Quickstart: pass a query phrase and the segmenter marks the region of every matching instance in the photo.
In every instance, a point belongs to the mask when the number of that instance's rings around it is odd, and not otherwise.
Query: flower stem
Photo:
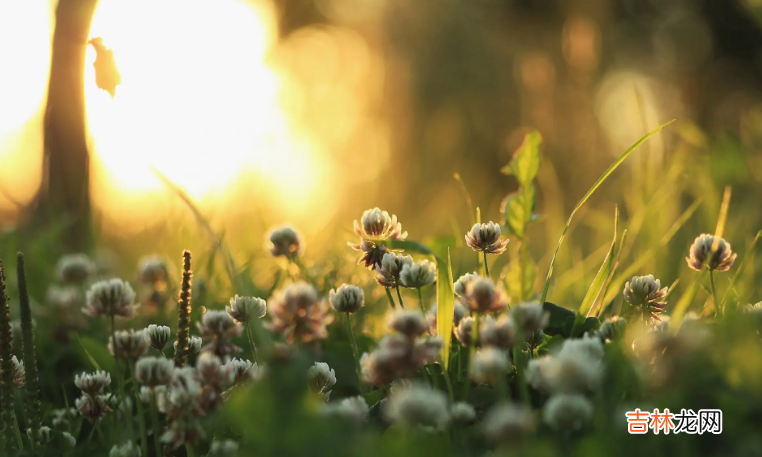
[[[364,395],[361,374],[361,368],[359,360],[358,349],[351,322],[350,313],[346,313],[346,320],[352,348],[354,361],[358,379],[358,384],[360,393]]]
[[[484,269],[485,277],[488,278],[490,277],[488,266],[487,258],[487,254],[486,251],[482,251],[483,255],[484,265]]]
[[[478,332],[479,328],[480,314],[478,311],[473,311],[473,322],[471,332],[471,341],[469,347],[469,367],[468,374],[465,387],[464,401],[467,401],[471,383],[471,377],[472,375],[470,367],[473,363],[475,356],[477,343],[479,336]]]
[[[160,429],[158,417],[158,407],[156,401],[156,397],[154,391],[152,387],[150,395],[151,406],[151,413],[152,427],[154,442],[155,454],[157,457],[162,455],[162,449],[160,441]]]
[[[710,269],[709,271],[711,291],[712,293],[715,310],[715,314],[719,314],[721,310],[723,315],[724,313],[724,309],[720,310],[719,307],[720,307],[720,303],[717,298],[717,294],[716,289],[714,278],[714,270]]]
[[[399,285],[397,285],[396,288],[396,290],[398,298],[400,305],[403,309],[405,308],[404,305],[401,295]]]
[[[420,286],[417,290],[419,300],[419,304],[422,312],[425,316],[426,313],[426,309],[425,311],[422,295],[421,289]]]
[[[396,309],[396,305],[392,295],[388,287],[386,287],[385,290],[389,301],[393,309]]]
[[[141,438],[141,447],[142,455],[148,456],[147,443],[147,434],[145,424],[145,417],[143,411],[143,406],[137,391],[137,385],[132,366],[128,362],[128,367],[132,385],[132,394],[133,400],[136,404],[138,412],[137,420]]]
[[[253,361],[257,362],[258,358],[258,354],[256,346],[254,342],[250,326],[250,324],[247,320],[245,327],[247,335],[250,345],[252,353]]]

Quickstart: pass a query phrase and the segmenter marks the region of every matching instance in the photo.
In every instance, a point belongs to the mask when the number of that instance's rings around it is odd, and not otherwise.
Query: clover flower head
[[[307,342],[328,337],[326,326],[334,320],[327,303],[319,298],[317,290],[312,286],[303,282],[290,284],[274,294],[270,301],[270,310],[271,320],[268,324],[269,328],[278,333],[282,333],[289,342]]]
[[[21,361],[15,356],[11,356],[11,369],[12,373],[13,383],[16,387],[20,387],[24,386],[25,380],[25,369],[23,361]],[[2,363],[0,363],[0,378],[2,375]]]
[[[538,303],[523,303],[512,307],[510,314],[511,318],[518,328],[522,330],[524,334],[530,336],[544,329],[549,324],[549,313],[543,310],[543,307]]]
[[[454,328],[454,334],[457,340],[465,347],[470,347],[472,342],[473,329],[474,325],[474,317],[468,316],[460,320],[459,325]]]
[[[378,207],[364,211],[361,222],[354,220],[354,231],[364,240],[376,241],[392,239],[403,240],[407,237],[407,232],[402,232],[402,228],[395,215],[390,216],[386,211],[382,211]]]
[[[121,445],[114,445],[111,449],[109,453],[109,457],[142,457],[141,451],[140,447],[131,441],[127,441]]]
[[[87,419],[92,422],[93,422],[104,416],[112,409],[107,405],[106,400],[101,395],[95,396],[84,395],[76,399],[75,404],[76,410],[82,414]]]
[[[402,266],[399,277],[401,286],[409,288],[420,288],[434,283],[436,274],[436,266],[427,260],[423,260],[417,263],[406,264]]]
[[[502,315],[498,320],[485,320],[481,325],[479,333],[480,342],[482,346],[489,346],[505,350],[512,349],[515,344],[515,336],[516,330],[513,322],[509,317]]]
[[[54,307],[67,310],[75,306],[80,300],[80,293],[78,288],[71,286],[59,287],[61,286],[51,285],[46,292],[46,302]]]
[[[336,384],[336,380],[335,371],[329,367],[327,363],[320,362],[316,362],[313,366],[308,369],[307,374],[308,384],[312,392],[325,401],[330,400],[331,387]]]
[[[729,270],[738,255],[731,250],[731,244],[722,239],[710,234],[702,234],[696,238],[690,248],[689,255],[686,259],[688,266],[693,270],[700,271],[706,266],[709,270],[724,271]]]
[[[166,385],[170,382],[173,372],[174,364],[171,360],[161,357],[145,357],[138,360],[135,366],[135,376],[138,383],[151,388],[161,385]]]
[[[91,317],[104,316],[118,316],[126,318],[130,318],[134,316],[136,310],[140,305],[135,303],[135,293],[129,284],[117,278],[109,280],[99,281],[92,285],[86,294],[86,303],[82,310],[87,315]]]
[[[201,322],[197,322],[197,327],[202,334],[224,339],[235,337],[240,335],[242,331],[242,327],[236,323],[232,317],[227,312],[219,310],[208,310],[202,317]]]
[[[105,371],[98,371],[91,373],[84,373],[75,375],[75,386],[79,389],[86,395],[95,396],[101,394],[105,387],[109,386],[111,382],[111,377],[109,373]]]
[[[361,264],[370,269],[375,270],[377,264],[380,264],[385,254],[391,252],[391,250],[385,246],[371,241],[362,240],[359,244],[348,242],[349,246],[356,251],[362,252],[362,256],[358,259],[357,264]]]
[[[209,352],[204,352],[196,359],[196,369],[200,378],[204,384],[212,386],[218,386],[226,384],[229,378],[228,373],[224,367],[221,359],[217,356]]]
[[[482,431],[487,439],[494,443],[509,443],[514,441],[533,432],[536,427],[536,419],[532,410],[524,406],[511,403],[500,403],[489,410],[482,423]]]
[[[510,363],[507,355],[504,351],[493,348],[485,348],[477,351],[471,365],[471,376],[476,382],[494,385],[500,382],[505,382],[505,376],[508,370]]]
[[[427,320],[429,324],[429,331],[434,335],[437,331],[437,306],[435,303],[428,311],[426,315]],[[457,302],[454,304],[453,321],[453,328],[456,328],[464,317],[466,316],[467,312],[464,306]]]
[[[233,358],[224,365],[225,371],[231,375],[233,385],[238,385],[250,381],[256,381],[262,378],[264,371],[264,367],[260,368],[257,363],[253,363],[248,360]]]
[[[188,443],[195,443],[206,436],[198,420],[194,417],[183,417],[170,421],[169,425],[165,432],[161,435],[161,442],[171,446],[177,448]]]
[[[75,408],[70,407],[66,408],[55,409],[51,411],[51,417],[52,415],[51,423],[53,427],[58,429],[63,428],[68,428],[69,425],[72,419],[76,418],[76,412],[77,412]]]
[[[145,335],[144,330],[137,331],[130,329],[128,330],[119,330],[115,332],[113,336],[109,338],[108,347],[110,352],[117,358],[129,360],[136,360],[143,356],[147,353],[149,346],[148,340]]]
[[[462,305],[467,307],[466,292],[467,285],[479,278],[479,274],[475,273],[467,273],[461,276],[454,284],[454,292],[461,302]]]
[[[593,403],[581,394],[557,394],[552,396],[546,403],[543,410],[543,421],[554,430],[566,430],[575,431],[580,429],[589,422],[593,415]]]
[[[304,243],[299,233],[293,228],[289,226],[275,227],[268,233],[266,241],[266,246],[273,257],[283,256],[289,258],[294,258],[300,256],[303,249]]]
[[[235,441],[228,439],[223,440],[216,440],[212,441],[209,452],[206,457],[234,457],[237,453],[239,448],[239,444]]]
[[[348,284],[343,284],[337,289],[332,289],[329,294],[329,300],[332,306],[337,312],[346,313],[353,313],[358,311],[364,304],[364,291],[360,288],[356,286]]]
[[[430,336],[428,337],[420,338],[416,340],[413,346],[412,359],[416,366],[422,366],[436,362],[443,347],[444,341],[441,337],[435,336]]]
[[[155,255],[143,256],[139,261],[137,269],[137,277],[140,282],[147,285],[155,285],[159,283],[166,282],[169,278],[169,272],[166,262],[159,256]]]
[[[472,423],[476,418],[476,412],[473,406],[466,402],[455,402],[450,408],[450,425],[460,426]]]
[[[410,310],[401,310],[393,313],[390,317],[388,324],[389,328],[409,338],[415,338],[424,334],[428,328],[428,323],[424,315],[419,312]]]
[[[409,338],[399,334],[395,334],[381,339],[376,349],[372,352],[363,354],[360,361],[361,367],[361,376],[364,382],[380,386],[388,384],[394,380],[412,377],[419,366],[419,362],[414,353],[414,342]]]
[[[527,369],[527,377],[531,386],[553,394],[560,393],[574,393],[591,391],[599,385],[602,379],[603,371],[602,359],[603,355],[603,344],[599,338],[586,335],[583,339],[567,339],[556,354],[529,361]]]
[[[85,253],[76,253],[62,256],[58,261],[56,267],[56,274],[59,281],[66,284],[84,284],[94,273],[96,268],[94,263]]]
[[[481,313],[485,313],[502,310],[508,305],[508,300],[504,291],[500,288],[496,288],[494,284],[490,279],[484,278],[478,278],[468,283],[465,290],[466,306],[473,311]]]
[[[501,230],[499,224],[492,222],[475,224],[465,236],[465,239],[468,245],[475,251],[498,255],[503,253],[506,249],[509,241],[508,239],[501,240]]]
[[[162,353],[162,351],[169,341],[171,337],[171,331],[169,327],[162,325],[151,324],[145,328],[144,333],[151,347]]]
[[[432,427],[438,430],[442,429],[449,423],[449,411],[447,399],[444,393],[414,383],[411,387],[399,390],[390,397],[383,411],[384,415],[389,422],[405,426],[419,426]]]
[[[403,268],[407,265],[413,265],[414,262],[411,256],[398,254],[391,252],[384,254],[380,264],[376,265],[376,281],[382,286],[390,288],[394,288],[400,286],[400,275]]]
[[[626,329],[627,323],[626,319],[619,316],[615,316],[606,319],[599,329],[598,334],[604,341],[612,341],[620,339],[623,336]]]
[[[237,322],[242,323],[246,323],[254,319],[260,319],[265,316],[267,308],[266,307],[266,301],[260,298],[254,297],[247,297],[235,295],[234,297],[230,299],[230,305],[225,308],[227,313]]]

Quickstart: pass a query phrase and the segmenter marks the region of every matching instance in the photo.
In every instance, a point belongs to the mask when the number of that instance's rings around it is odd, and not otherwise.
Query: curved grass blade
[[[688,307],[689,307],[699,290],[709,272],[706,268],[699,273],[694,276],[693,280],[684,294],[680,298],[676,304],[669,323],[670,329],[675,330],[679,329],[682,320]]]
[[[748,249],[746,254],[739,265],[730,282],[721,300],[721,304],[720,308],[725,310],[725,304],[731,290],[734,290],[734,286],[736,282],[740,277],[744,270],[750,258],[753,258],[753,255],[760,236],[762,236],[762,231],[758,231],[756,235]]]
[[[553,266],[563,241],[575,214],[584,204],[597,189],[616,169],[620,165],[625,161],[630,154],[652,136],[673,122],[675,120],[671,120],[648,133],[638,140],[611,165],[594,184],[577,204],[571,213],[569,218],[566,223],[550,263],[544,286],[540,301],[541,304],[546,300],[553,271]]]
[[[446,260],[437,257],[437,283],[436,287],[437,295],[437,334],[443,338],[443,345],[441,355],[445,370],[449,368],[449,358],[453,326],[454,304],[454,294],[453,277],[450,259],[450,252],[448,247],[446,256]]]

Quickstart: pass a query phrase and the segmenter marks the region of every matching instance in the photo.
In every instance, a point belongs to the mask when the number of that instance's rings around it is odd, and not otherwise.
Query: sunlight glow
[[[315,183],[316,164],[307,147],[290,129],[288,120],[278,102],[279,81],[275,72],[266,65],[265,58],[275,36],[272,17],[267,11],[240,0],[194,0],[134,1],[102,0],[94,16],[90,37],[103,37],[105,45],[113,50],[122,79],[114,98],[96,86],[93,66],[95,52],[90,46],[86,63],[86,102],[88,121],[98,162],[96,184],[120,193],[149,194],[165,189],[150,168],[155,167],[197,199],[219,196],[243,174],[270,181],[281,193],[306,194]],[[112,202],[115,196],[93,192],[94,199]]]

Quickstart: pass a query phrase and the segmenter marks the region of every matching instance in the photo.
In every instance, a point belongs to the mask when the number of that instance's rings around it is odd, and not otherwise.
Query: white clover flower
[[[24,386],[25,378],[25,369],[23,361],[21,361],[15,356],[11,356],[11,362],[13,383],[16,387],[20,387]],[[0,378],[2,375],[2,361],[0,358]]]
[[[543,419],[545,423],[555,430],[564,430],[575,431],[580,429],[589,422],[593,415],[593,405],[585,396],[578,394],[554,394],[546,403],[543,410]]]
[[[180,409],[192,409],[199,403],[202,392],[202,387],[199,381],[196,369],[190,367],[174,368],[172,379],[167,389],[166,396],[166,407],[174,407]],[[167,412],[167,410],[159,410],[162,412]]]
[[[509,241],[508,239],[501,240],[501,230],[499,224],[492,222],[475,224],[465,236],[465,239],[469,247],[478,252],[483,252],[487,254],[494,254],[498,255],[503,253],[506,249]]]
[[[283,334],[289,342],[307,342],[328,337],[326,326],[333,321],[333,317],[326,302],[320,299],[318,292],[313,286],[303,282],[290,284],[274,294],[270,301],[270,312],[271,320],[268,327],[275,332]]]
[[[510,315],[511,318],[518,328],[522,330],[525,336],[530,336],[544,329],[549,324],[549,313],[543,310],[543,307],[538,303],[523,303],[512,307]]]
[[[413,265],[414,262],[411,256],[398,254],[390,252],[383,255],[381,262],[376,267],[376,279],[377,283],[384,287],[393,288],[400,286],[400,275],[403,268],[408,265]]]
[[[356,286],[348,284],[343,284],[336,290],[332,289],[329,294],[329,300],[333,308],[337,311],[343,313],[353,313],[358,311],[364,304],[364,291],[360,288]]]
[[[397,332],[410,338],[415,338],[424,334],[428,328],[428,323],[424,315],[419,312],[411,310],[401,310],[393,313],[389,318],[388,327]]]
[[[78,304],[80,300],[80,294],[79,289],[75,286],[69,286],[61,287],[54,285],[50,285],[46,293],[46,302],[54,307],[67,310]]]
[[[37,444],[44,445],[50,442],[51,438],[51,434],[52,430],[46,426],[41,426],[37,431]],[[27,428],[26,433],[28,438],[31,440],[33,435],[33,431],[31,428]]]
[[[149,344],[145,334],[143,330],[136,331],[132,329],[127,330],[119,330],[115,332],[113,336],[109,338],[108,348],[112,355],[118,358],[129,360],[136,360],[143,356],[148,352]]]
[[[173,361],[165,358],[155,357],[145,357],[138,360],[135,366],[135,376],[138,383],[151,388],[160,385],[165,385],[169,383],[171,379],[174,367]]]
[[[159,256],[155,255],[143,256],[139,261],[137,269],[137,278],[141,283],[149,285],[154,285],[161,282],[166,282],[169,278],[169,274],[166,262]]]
[[[324,411],[329,414],[335,414],[357,423],[361,423],[366,422],[368,418],[369,408],[365,399],[361,396],[356,396],[354,397],[346,398],[336,403],[332,403],[326,404]]]
[[[107,404],[102,395],[94,396],[84,395],[76,399],[75,404],[76,410],[82,414],[87,419],[92,422],[102,417],[112,409]]]
[[[485,383],[493,386],[501,382],[505,382],[505,376],[508,370],[510,363],[507,355],[504,351],[493,348],[486,348],[477,351],[471,365],[471,373],[472,379],[478,383]]]
[[[76,445],[77,442],[73,435],[72,436],[69,432],[63,431],[61,435],[69,449],[73,449]]]
[[[437,305],[435,304],[426,312],[426,317],[429,324],[429,330],[434,334],[437,330]],[[453,321],[453,328],[456,328],[464,317],[466,317],[467,312],[464,306],[457,302],[454,304]]]
[[[490,409],[483,421],[481,426],[484,434],[489,440],[495,443],[510,443],[534,431],[536,424],[536,420],[533,412],[529,408],[511,403],[501,403]]]
[[[266,238],[266,247],[272,256],[276,257],[280,256],[284,256],[288,258],[292,258],[300,256],[303,249],[304,242],[298,232],[293,228],[289,226],[283,226],[271,229]]]
[[[390,397],[383,411],[384,415],[389,422],[396,424],[408,426],[418,426],[431,427],[437,430],[443,429],[449,423],[449,409],[446,395],[440,391],[431,389],[414,383],[411,387],[399,390]]]
[[[414,363],[418,366],[423,366],[437,361],[443,346],[444,342],[443,338],[436,336],[428,336],[430,337],[419,338],[414,342],[412,356]]]
[[[109,457],[142,457],[141,451],[138,445],[131,441],[128,441],[121,445],[115,445],[110,449]]]
[[[145,335],[149,342],[150,346],[160,352],[163,352],[163,350],[171,338],[171,331],[169,327],[162,325],[150,324],[144,331]]]
[[[126,318],[130,318],[134,316],[136,310],[140,305],[135,303],[135,294],[130,285],[120,279],[111,279],[111,280],[95,282],[86,293],[86,303],[82,310],[88,317],[109,316],[118,316]]]
[[[473,311],[481,313],[487,313],[495,311],[500,311],[508,305],[508,299],[504,292],[501,288],[496,288],[494,284],[490,279],[484,278],[475,278],[466,284],[465,291],[465,306]]]
[[[454,328],[454,334],[457,340],[465,347],[469,347],[472,345],[472,341],[474,322],[474,317],[468,316],[460,320],[460,322],[458,326]]]
[[[232,457],[236,455],[238,451],[239,447],[238,443],[232,440],[227,439],[225,440],[216,440],[212,441],[209,452],[206,457]]]
[[[63,255],[58,261],[56,267],[56,274],[59,281],[66,284],[81,284],[86,282],[96,270],[95,265],[89,257],[83,253]]]
[[[466,289],[467,285],[480,277],[476,272],[473,273],[467,273],[458,278],[454,284],[454,291],[456,296],[458,296],[463,306],[467,306],[466,297],[465,299]]]
[[[484,346],[490,346],[505,350],[512,349],[515,344],[515,327],[513,322],[509,317],[502,315],[496,322],[490,319],[482,322],[479,333],[480,343]]]
[[[75,386],[81,390],[86,395],[94,396],[103,393],[104,388],[110,385],[111,381],[111,377],[109,373],[105,371],[98,371],[91,373],[83,373],[75,376]]]
[[[434,283],[436,276],[436,266],[427,260],[424,260],[417,263],[403,265],[400,271],[400,285],[409,288],[420,288]]]
[[[386,211],[382,211],[378,207],[364,211],[360,224],[356,219],[354,222],[354,231],[364,240],[376,241],[392,239],[404,240],[407,236],[407,232],[402,232],[401,224],[397,220],[396,214],[391,216]]]
[[[316,362],[313,366],[309,368],[307,374],[308,384],[312,392],[325,401],[330,400],[331,387],[336,384],[336,380],[335,371],[328,366],[328,364],[321,362]]]
[[[471,404],[464,402],[455,402],[450,409],[450,425],[455,426],[460,426],[472,423],[476,418],[476,412],[474,408]]]
[[[226,384],[228,376],[220,358],[213,354],[208,352],[204,352],[197,358],[196,365],[196,369],[204,383],[209,385],[216,386]]]
[[[603,355],[603,347],[599,338],[587,337],[581,339],[566,340],[557,354],[530,360],[527,369],[527,379],[532,386],[554,394],[559,393],[573,393],[590,391],[599,385],[603,375],[603,367],[601,359]]]
[[[250,321],[253,319],[259,319],[265,316],[266,312],[266,301],[260,298],[254,297],[247,297],[235,295],[234,297],[230,299],[230,305],[225,308],[227,313],[236,321],[240,323],[245,323]]]
[[[51,423],[54,428],[67,428],[71,420],[76,417],[76,409],[69,407],[71,408],[64,408],[56,409],[51,411],[51,417],[52,415]]]
[[[709,270],[724,271],[729,270],[738,255],[732,251],[730,243],[721,238],[717,239],[714,235],[707,234],[703,234],[695,239],[690,249],[689,257],[686,257],[686,261],[689,267],[697,271],[701,271],[706,266]]]
[[[171,445],[175,448],[179,447],[187,443],[193,443],[200,439],[202,439],[206,436],[200,424],[196,418],[192,417],[184,417],[171,420],[168,427],[161,437],[161,441],[166,444]]]
[[[248,360],[233,358],[223,366],[225,372],[229,374],[232,379],[232,384],[237,385],[249,381],[255,381],[261,379],[264,370],[259,367],[257,363],[253,363]]]
[[[203,341],[200,337],[196,336],[190,336],[189,341],[188,354],[193,355],[199,353],[202,347]]]

